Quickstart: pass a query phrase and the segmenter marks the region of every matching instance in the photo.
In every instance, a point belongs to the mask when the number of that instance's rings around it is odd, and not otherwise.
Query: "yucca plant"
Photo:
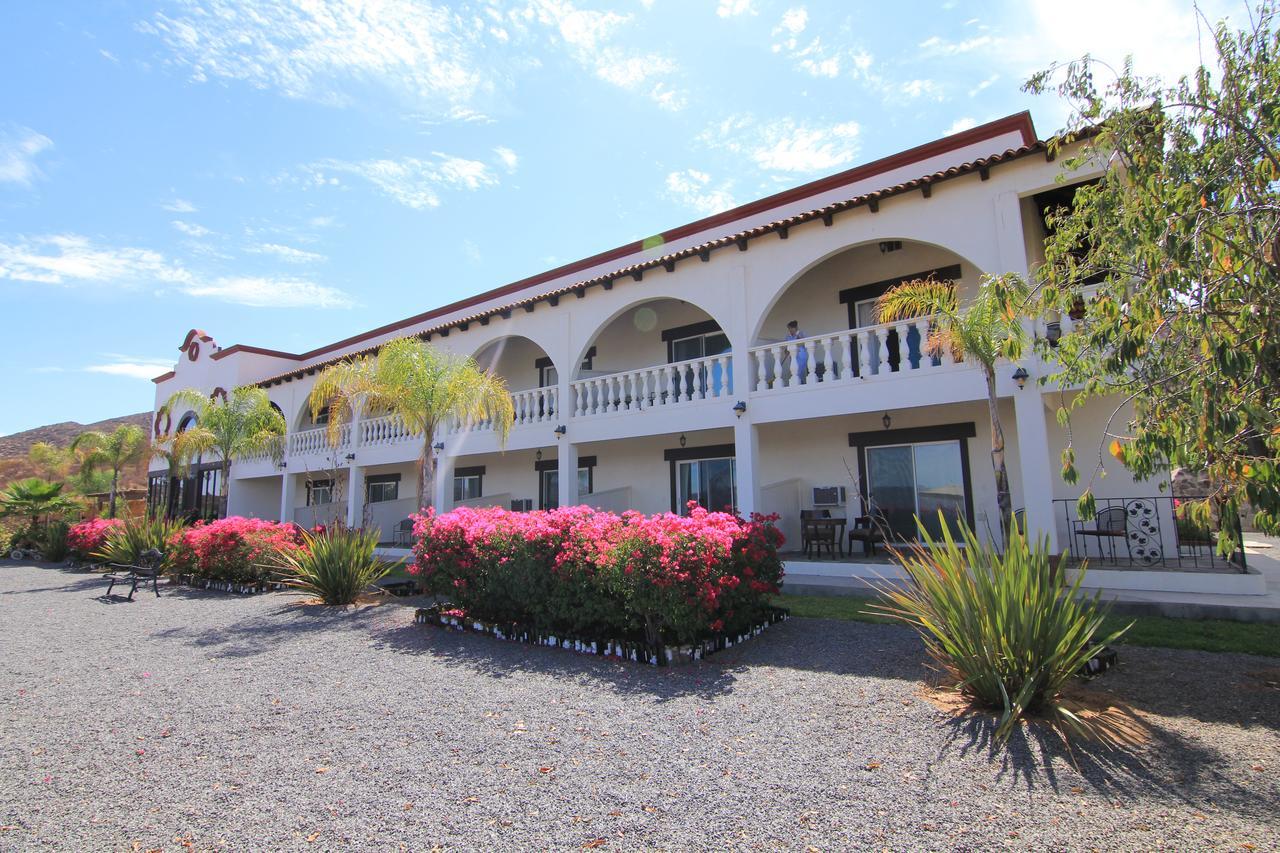
[[[304,547],[295,551],[277,554],[276,568],[284,584],[301,593],[315,595],[328,605],[349,605],[379,580],[387,575],[396,564],[384,562],[374,554],[380,536],[377,530],[335,528],[323,534],[302,533]]]
[[[92,556],[102,562],[126,565],[137,565],[147,551],[158,551],[166,556],[165,564],[167,568],[171,540],[184,526],[181,522],[160,517],[127,517],[122,525],[110,531],[101,550]]]
[[[1030,544],[1016,525],[1011,527],[1007,547],[1002,553],[983,541],[962,520],[958,525],[959,543],[944,518],[940,518],[942,537],[935,542],[918,518],[919,541],[894,553],[912,580],[907,589],[882,588],[886,602],[873,607],[918,629],[932,658],[956,681],[957,688],[976,705],[1000,711],[995,738],[1003,743],[1025,713],[1041,714],[1064,734],[1095,734],[1094,726],[1062,704],[1062,689],[1087,661],[1124,633],[1128,626],[1100,638],[1098,634],[1111,607],[1100,602],[1099,592],[1087,599],[1079,596],[1085,568],[1069,586],[1061,573],[1053,570],[1047,535]]]

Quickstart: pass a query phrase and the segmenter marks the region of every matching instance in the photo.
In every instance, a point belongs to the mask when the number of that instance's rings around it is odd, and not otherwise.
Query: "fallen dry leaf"
[[[318,767],[314,769],[316,774],[323,774],[329,772],[329,767]]]

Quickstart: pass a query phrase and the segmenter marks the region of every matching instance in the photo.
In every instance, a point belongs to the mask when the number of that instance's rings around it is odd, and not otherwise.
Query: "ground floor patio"
[[[465,848],[985,848],[1266,848],[1279,833],[1277,662],[1245,655],[1124,648],[1120,666],[1093,683],[1092,690],[1136,712],[1146,728],[1145,741],[1118,753],[1081,746],[1070,757],[1053,737],[1032,729],[1016,734],[1008,752],[992,751],[988,722],[948,715],[927,698],[921,644],[901,626],[794,619],[703,663],[682,668],[652,669],[413,625],[412,600],[346,612],[307,607],[282,593],[243,598],[174,587],[127,604],[104,601],[99,577],[11,564],[0,571],[0,848],[71,846],[84,849],[429,847],[434,844]]]

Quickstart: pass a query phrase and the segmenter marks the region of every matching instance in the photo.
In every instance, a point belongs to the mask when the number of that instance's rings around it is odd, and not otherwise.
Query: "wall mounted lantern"
[[[882,416],[881,421],[883,425],[884,429],[888,430],[891,427],[892,421],[890,414],[886,411]]]
[[[1024,388],[1029,375],[1024,367],[1019,366],[1014,373],[1012,377],[1020,389]]]
[[[438,453],[443,452],[445,445],[443,441],[438,441],[433,444],[433,449]]]
[[[555,428],[554,432],[557,439],[561,438],[567,434],[567,428],[564,424],[560,424]]]
[[[535,454],[536,461],[541,461],[543,458],[543,451],[540,449],[538,449]]]
[[[733,410],[740,419],[747,409],[745,401],[738,400],[733,407]]]
[[[687,438],[685,434],[682,433],[679,438],[679,443],[682,448],[686,446],[687,442]]]
[[[356,458],[356,454],[352,453],[348,453],[345,457],[346,461],[353,462]]]

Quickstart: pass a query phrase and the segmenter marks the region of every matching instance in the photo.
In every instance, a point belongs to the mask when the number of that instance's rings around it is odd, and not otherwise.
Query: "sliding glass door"
[[[679,461],[677,472],[677,510],[682,515],[687,514],[689,501],[693,501],[708,510],[733,512],[736,505],[736,479],[735,460],[730,458]]]
[[[915,519],[918,515],[931,537],[941,533],[938,517],[939,510],[950,524],[967,516],[961,441],[937,442],[866,447],[867,485],[871,513],[879,515],[895,537],[901,539],[915,539],[917,534]]]

